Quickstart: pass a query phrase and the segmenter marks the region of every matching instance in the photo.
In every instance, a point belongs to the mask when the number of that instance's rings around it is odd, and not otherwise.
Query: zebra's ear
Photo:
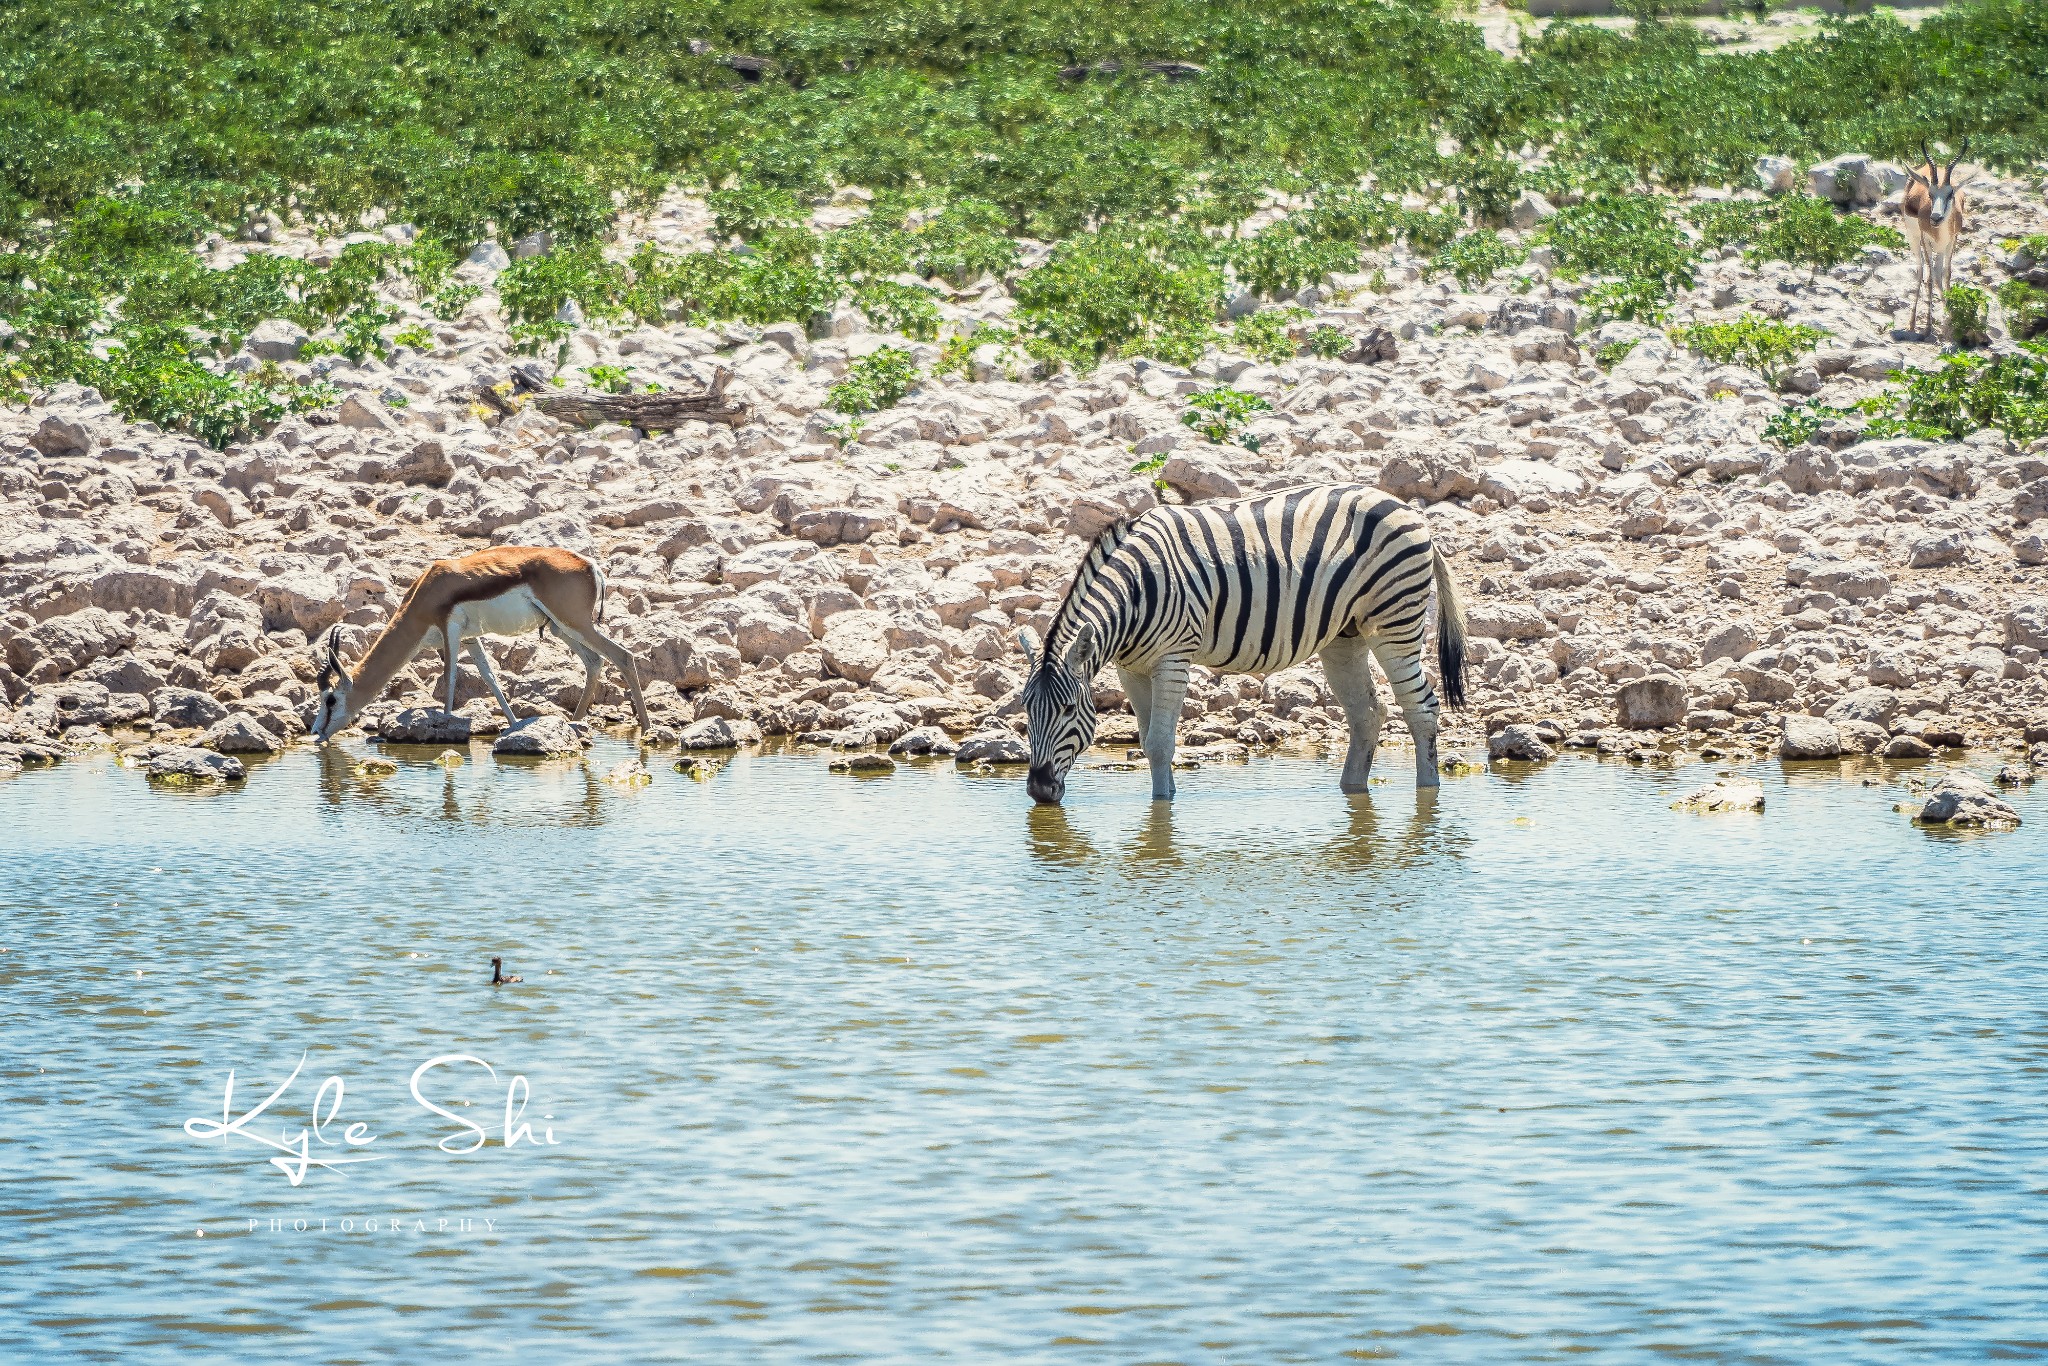
[[[1019,629],[1017,639],[1027,661],[1027,671],[1035,671],[1037,666],[1038,641],[1029,627]]]
[[[1083,622],[1073,631],[1073,638],[1063,659],[1070,672],[1079,673],[1085,668],[1090,675],[1095,671],[1085,663],[1093,658],[1096,640],[1095,630],[1091,624]]]

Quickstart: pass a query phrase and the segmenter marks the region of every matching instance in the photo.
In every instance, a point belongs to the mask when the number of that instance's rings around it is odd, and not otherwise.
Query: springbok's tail
[[[607,582],[606,577],[594,558],[590,558],[589,562],[597,582],[598,598],[593,621],[601,624],[604,617],[607,594]]]
[[[1464,669],[1466,649],[1466,631],[1465,614],[1447,561],[1440,548],[1432,546],[1432,570],[1437,593],[1437,655],[1445,702],[1452,706],[1462,706],[1465,702]]]

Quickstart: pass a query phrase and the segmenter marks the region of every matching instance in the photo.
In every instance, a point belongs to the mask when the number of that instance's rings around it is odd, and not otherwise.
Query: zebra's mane
[[[1070,622],[1079,602],[1107,560],[1129,537],[1132,518],[1121,518],[1112,522],[1097,534],[1080,564],[1055,616],[1047,630],[1043,648],[1047,657],[1051,657],[1057,642]]]

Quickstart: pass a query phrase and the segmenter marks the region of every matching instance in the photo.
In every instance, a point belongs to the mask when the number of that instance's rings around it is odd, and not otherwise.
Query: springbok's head
[[[1079,756],[1093,741],[1097,720],[1091,686],[1095,668],[1093,627],[1083,624],[1077,627],[1065,649],[1036,648],[1029,631],[1020,632],[1019,640],[1026,656],[1028,673],[1022,696],[1028,723],[1030,756],[1026,791],[1040,804],[1059,804],[1063,798],[1066,776]]]
[[[1958,188],[1954,180],[1955,168],[1967,154],[1969,142],[1965,137],[1955,157],[1944,166],[1935,161],[1924,140],[1922,144],[1923,166],[1907,172],[1909,179],[1926,191],[1929,200],[1928,221],[1935,226],[1943,225],[1956,207]]]
[[[330,629],[324,651],[321,655],[316,684],[319,691],[318,704],[311,732],[316,742],[325,743],[348,724],[353,717],[353,709],[350,704],[352,680],[340,660],[338,650],[338,630]]]

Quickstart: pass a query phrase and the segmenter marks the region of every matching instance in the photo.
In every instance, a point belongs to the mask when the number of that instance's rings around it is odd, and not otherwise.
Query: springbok
[[[589,676],[573,716],[580,719],[594,698],[606,660],[624,676],[641,729],[650,725],[633,656],[597,628],[603,614],[606,581],[594,562],[566,549],[550,547],[500,547],[430,564],[406,595],[400,607],[352,674],[342,666],[334,633],[330,632],[318,679],[320,697],[312,734],[322,744],[332,738],[383,692],[393,677],[424,649],[440,648],[446,657],[446,710],[455,708],[458,658],[464,645],[509,723],[518,723],[478,638],[484,635],[516,635],[551,627],[583,662]]]
[[[1969,149],[1966,137],[1956,156],[1944,168],[1936,164],[1923,139],[1922,146],[1924,169],[1908,169],[1909,184],[1900,204],[1906,232],[1917,266],[1912,308],[1909,314],[1908,332],[1915,332],[1923,291],[1927,300],[1927,326],[1932,329],[1935,300],[1948,290],[1955,248],[1963,225],[1964,200],[1954,181],[1954,169]]]

